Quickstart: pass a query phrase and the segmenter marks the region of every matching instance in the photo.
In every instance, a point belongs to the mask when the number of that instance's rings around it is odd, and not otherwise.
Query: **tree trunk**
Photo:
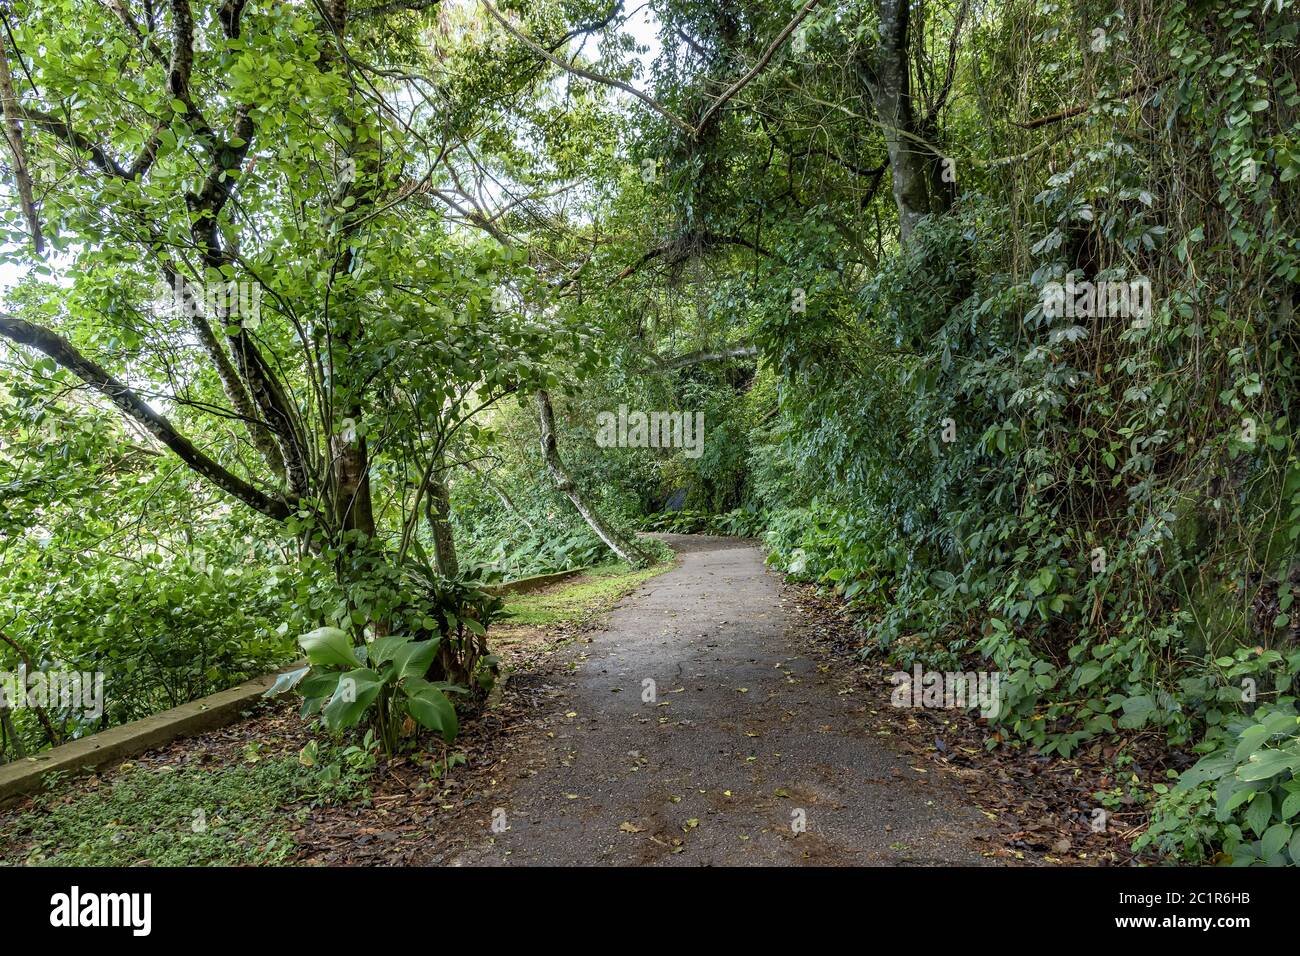
[[[426,517],[429,524],[434,547],[434,558],[437,571],[443,578],[455,578],[460,575],[453,531],[450,522],[450,496],[446,478],[445,464],[440,457],[436,477],[431,478],[426,503]]]
[[[7,740],[11,742],[15,760],[25,756],[25,750],[22,741],[12,720],[9,706],[5,703],[0,703],[0,729]],[[4,753],[4,748],[0,746],[0,758]]]
[[[604,543],[621,559],[636,568],[646,567],[650,562],[648,556],[635,545],[622,537],[585,499],[573,481],[559,454],[555,432],[553,408],[548,393],[544,390],[539,390],[536,395],[538,409],[542,452],[545,462],[558,490],[567,497],[584,520]]]
[[[926,146],[918,134],[912,96],[908,36],[909,5],[907,0],[876,0],[880,33],[876,47],[857,56],[857,68],[865,83],[885,137],[893,184],[893,193],[899,217],[901,244],[906,246],[920,219],[931,211],[929,188],[930,171],[935,158],[934,151]]]
[[[359,437],[350,439],[346,434],[336,434],[332,440],[334,464],[334,511],[339,532],[356,531],[368,539],[374,536],[373,512],[370,489],[368,453],[365,438]]]
[[[336,350],[330,357],[330,380],[341,416],[333,423],[331,442],[334,463],[335,513],[340,532],[356,531],[368,543],[375,533],[370,483],[370,463],[366,438],[360,432],[366,396],[366,374],[354,365],[353,356],[364,336],[364,312],[353,291],[345,286],[332,302],[329,319]],[[374,204],[381,173],[380,139],[342,109],[336,119],[345,141],[345,154],[356,173],[339,181],[333,194],[334,209],[343,211],[331,216],[330,227],[338,232],[338,255],[331,276],[347,276],[356,266],[359,247],[358,234]],[[331,0],[327,5],[327,24],[340,39],[345,35],[348,24],[348,0]],[[334,66],[333,40],[327,34],[321,57],[322,73]]]

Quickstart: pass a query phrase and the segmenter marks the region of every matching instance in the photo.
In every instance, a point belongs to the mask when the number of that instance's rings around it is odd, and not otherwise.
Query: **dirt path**
[[[985,864],[973,837],[986,831],[989,823],[951,784],[886,747],[861,700],[840,694],[826,667],[809,658],[794,639],[776,575],[765,570],[759,551],[748,542],[721,537],[665,536],[680,554],[678,567],[649,581],[615,607],[605,630],[564,651],[553,678],[521,676],[510,692],[535,694],[537,713],[498,770],[498,788],[480,812],[482,838],[471,838],[445,862],[460,864],[676,864],[680,865],[841,864]]]

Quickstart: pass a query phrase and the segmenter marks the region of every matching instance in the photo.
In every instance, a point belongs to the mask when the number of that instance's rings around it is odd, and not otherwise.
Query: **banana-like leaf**
[[[411,643],[412,639],[408,636],[402,635],[390,635],[383,637],[377,638],[368,645],[369,653],[369,662],[374,668],[393,659],[398,650],[404,645]]]
[[[439,647],[440,638],[417,642],[409,642],[398,647],[393,654],[393,663],[397,678],[421,678],[427,674]]]
[[[325,626],[300,636],[298,642],[312,663],[340,667],[352,668],[358,663],[351,638],[343,631],[337,628]]]
[[[444,694],[431,686],[423,686],[414,694],[408,693],[407,708],[412,718],[421,725],[440,734],[447,743],[453,742],[458,732],[458,723],[454,707]]]
[[[336,690],[322,713],[326,726],[333,730],[355,726],[378,695],[385,680],[380,674],[368,668],[358,668],[340,676]]]
[[[292,690],[310,671],[311,667],[304,667],[281,673],[274,682],[261,696],[265,698],[274,697]]]
[[[327,698],[332,696],[338,684],[341,674],[338,670],[323,670],[314,666],[311,671],[297,688],[304,698]]]

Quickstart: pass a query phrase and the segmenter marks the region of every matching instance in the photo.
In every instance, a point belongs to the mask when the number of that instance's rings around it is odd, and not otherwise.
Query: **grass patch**
[[[33,808],[6,820],[6,841],[0,848],[0,865],[117,866],[275,865],[287,861],[295,846],[289,826],[296,819],[304,819],[310,805],[363,794],[360,775],[334,767],[304,766],[295,752],[260,758],[254,751],[232,766],[143,768],[125,763],[94,789],[78,791],[79,781],[51,779]]]
[[[502,623],[507,627],[519,625],[542,627],[588,619],[604,610],[645,581],[669,569],[673,562],[667,561],[643,570],[634,570],[624,562],[616,562],[591,568],[574,581],[560,584],[539,592],[507,596],[505,609],[511,616]]]

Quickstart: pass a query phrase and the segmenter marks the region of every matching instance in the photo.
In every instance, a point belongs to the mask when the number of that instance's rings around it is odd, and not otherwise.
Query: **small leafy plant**
[[[352,728],[368,720],[376,738],[388,756],[396,752],[408,720],[439,734],[450,745],[459,730],[455,708],[447,694],[468,692],[464,687],[444,681],[429,681],[427,677],[440,649],[441,637],[418,641],[404,635],[382,636],[364,645],[355,645],[345,631],[328,625],[298,638],[311,666],[283,676],[271,690],[278,692],[296,686],[304,699],[303,716],[320,715],[327,728],[336,732]]]

